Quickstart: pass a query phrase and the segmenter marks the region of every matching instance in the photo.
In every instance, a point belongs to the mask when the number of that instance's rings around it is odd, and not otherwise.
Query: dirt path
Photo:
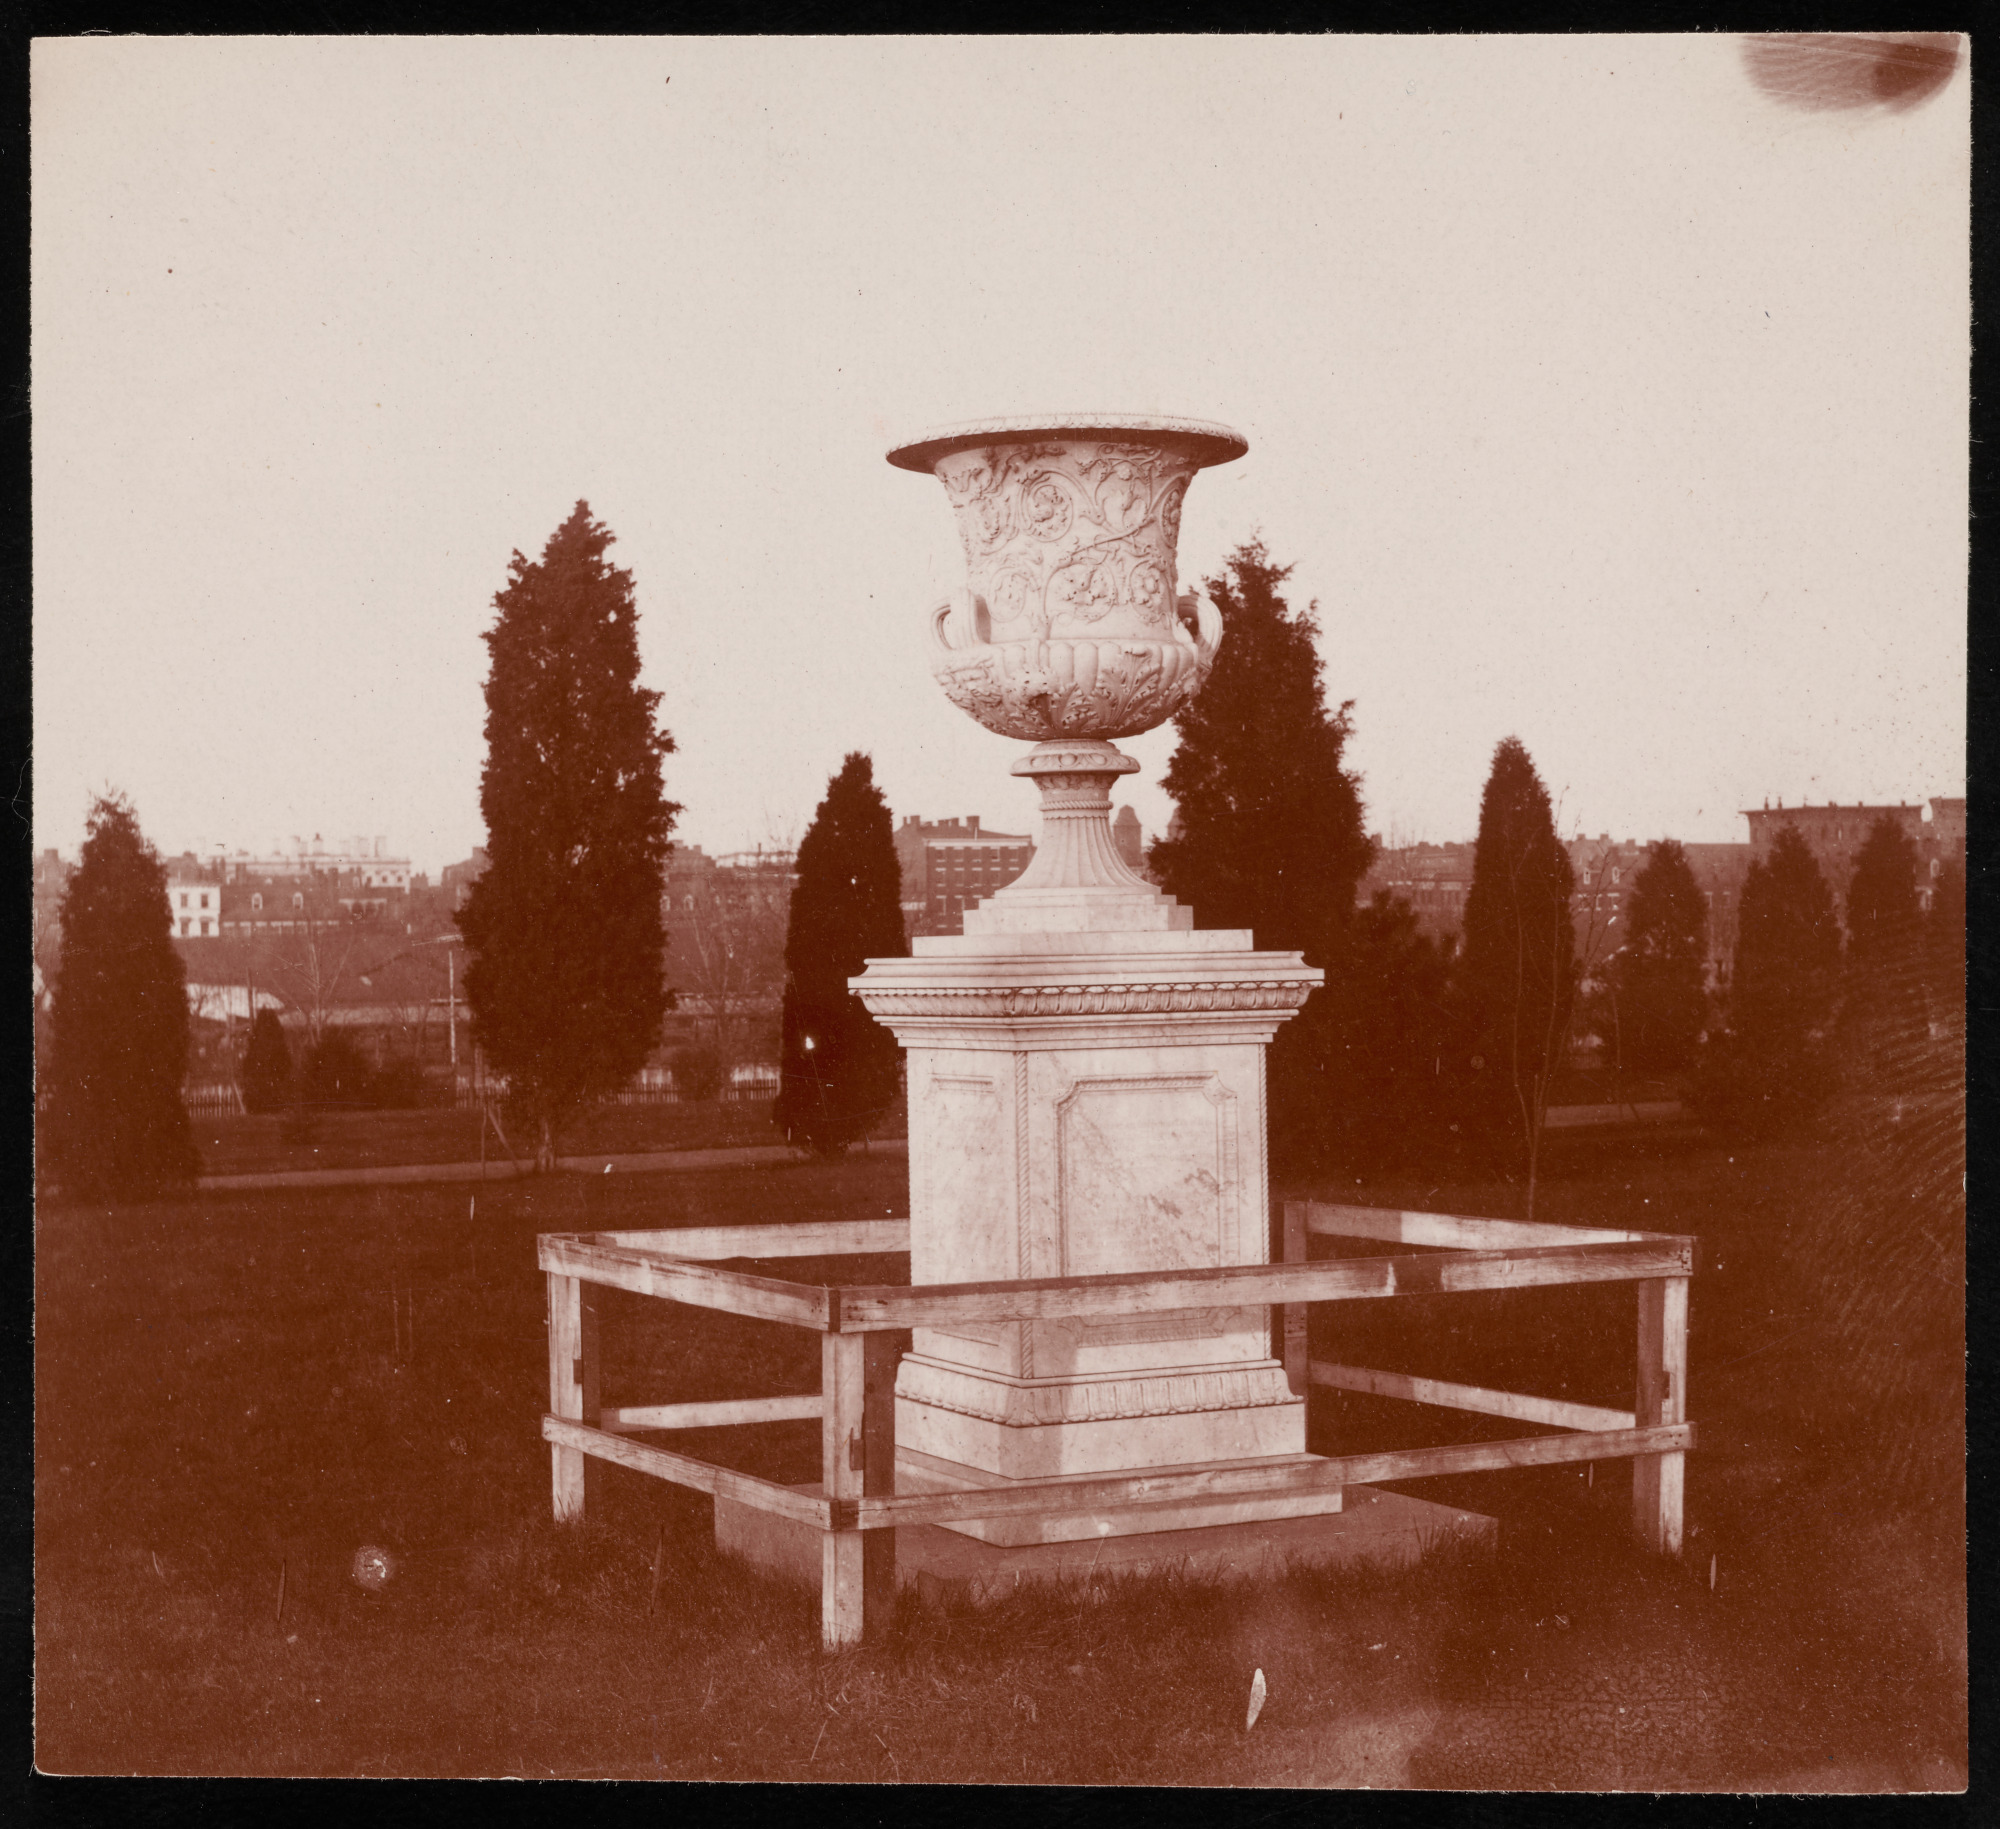
[[[202,1191],[378,1185],[427,1182],[502,1181],[533,1173],[528,1162],[478,1161],[204,1176],[197,1183]],[[557,1169],[575,1173],[689,1171],[802,1160],[802,1152],[781,1144],[628,1154],[559,1157]],[[861,1153],[892,1155],[906,1153],[906,1141],[894,1139],[869,1143]]]

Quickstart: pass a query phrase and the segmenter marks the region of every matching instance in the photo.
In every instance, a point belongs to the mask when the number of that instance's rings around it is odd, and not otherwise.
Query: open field
[[[586,1526],[549,1522],[543,1291],[532,1248],[538,1231],[880,1216],[907,1212],[906,1163],[885,1157],[672,1175],[224,1194],[157,1208],[45,1208],[37,1228],[37,1758],[45,1771],[622,1776],[1517,1787],[1952,1788],[1964,1781],[1961,1493],[1953,1485],[1958,1270],[1908,1249],[1912,1185],[1893,1130],[1856,1121],[1846,1148],[1575,1150],[1546,1187],[1537,1217],[1699,1233],[1707,1248],[1694,1293],[1688,1557],[1650,1566],[1623,1546],[1624,1466],[1425,1482],[1409,1489],[1500,1515],[1498,1560],[1453,1557],[1407,1573],[1307,1572],[1253,1591],[1158,1580],[1018,1598],[983,1613],[906,1594],[888,1636],[835,1658],[819,1651],[815,1601],[715,1559],[703,1499],[610,1469]],[[1584,1398],[1617,1396],[1631,1353],[1629,1287],[1342,1305],[1341,1357]],[[604,1392],[613,1403],[812,1389],[817,1345],[809,1336],[606,1293]],[[1480,1418],[1320,1394],[1314,1447],[1473,1438]],[[705,1432],[700,1451],[776,1477],[813,1477],[817,1424]],[[1279,1191],[1503,1216],[1519,1209],[1505,1187],[1412,1185]],[[401,1570],[378,1597],[347,1578],[359,1545],[390,1548]],[[891,1280],[883,1260],[827,1264],[843,1280]],[[1271,1697],[1250,1734],[1242,1713],[1255,1667]]]

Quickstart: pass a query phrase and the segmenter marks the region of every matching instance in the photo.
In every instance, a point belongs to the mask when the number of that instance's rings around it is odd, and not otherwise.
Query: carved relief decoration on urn
[[[1182,500],[1197,469],[1242,455],[1246,443],[1229,429],[1192,421],[1084,418],[1042,423],[992,422],[930,437],[890,452],[892,464],[936,473],[956,516],[967,567],[967,584],[931,611],[934,671],[949,698],[990,730],[1030,740],[1134,735],[1168,718],[1201,687],[1220,641],[1221,617],[1207,598],[1178,592],[1176,551]]]
[[[986,605],[993,640],[1085,636],[1152,638],[1171,635],[1180,503],[1196,468],[1193,455],[1161,446],[1073,441],[976,447],[938,460],[936,471],[956,514],[973,593]]]

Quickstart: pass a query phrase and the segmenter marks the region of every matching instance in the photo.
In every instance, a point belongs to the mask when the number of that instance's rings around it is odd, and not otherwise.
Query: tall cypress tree
[[[1252,540],[1230,555],[1222,575],[1204,581],[1224,620],[1223,643],[1205,687],[1174,719],[1179,741],[1162,781],[1179,808],[1175,829],[1148,854],[1156,880],[1207,928],[1248,928],[1261,949],[1302,951],[1307,964],[1328,971],[1328,981],[1278,1033],[1269,1053],[1268,1120],[1272,1163],[1285,1173],[1316,1167],[1355,1144],[1355,1033],[1376,1028],[1395,992],[1378,973],[1341,971],[1357,885],[1372,859],[1356,777],[1343,766],[1351,706],[1330,712],[1326,706],[1316,604],[1294,608],[1280,590],[1293,568],[1273,564],[1261,540]],[[1371,933],[1369,958],[1379,963],[1384,935]]]
[[[900,1052],[894,1036],[875,1021],[847,986],[871,958],[905,956],[908,950],[902,923],[900,866],[894,849],[891,814],[872,777],[872,759],[855,751],[845,758],[799,847],[785,950],[780,1089],[773,1118],[787,1139],[825,1155],[837,1155],[868,1132],[895,1100]]]
[[[1653,845],[1635,880],[1628,907],[1626,941],[1613,960],[1610,977],[1618,999],[1617,1018],[1625,1064],[1647,1071],[1682,1071],[1692,1066],[1706,1017],[1707,907],[1681,843],[1665,839]]]
[[[61,918],[60,970],[53,997],[47,1094],[42,1123],[43,1162],[64,1193],[83,1199],[144,1200],[185,1190],[198,1174],[199,1162],[181,1092],[190,1048],[184,965],[173,945],[164,868],[140,830],[133,808],[120,796],[105,796],[94,802],[79,867],[69,881]]]
[[[514,552],[488,643],[487,758],[480,787],[490,861],[456,918],[472,952],[464,984],[476,1036],[489,1062],[510,1080],[510,1097],[538,1131],[537,1166],[553,1166],[558,1126],[582,1103],[616,1090],[646,1062],[670,1002],[663,971],[662,876],[678,805],[665,799],[661,766],[674,741],[655,721],[660,694],[641,687],[632,576],[605,561],[613,535],[580,500],[534,564]]]
[[[1779,828],[1767,857],[1751,863],[1739,900],[1738,927],[1729,997],[1730,1043],[1711,1076],[1703,1097],[1720,1119],[1756,1130],[1782,1127],[1806,1116],[1831,1090],[1831,1055],[1824,1039],[1839,1000],[1842,939],[1833,895],[1808,844],[1793,824]]]
[[[1448,984],[1456,937],[1435,940],[1423,933],[1409,901],[1378,888],[1369,903],[1356,906],[1328,963],[1328,984],[1314,999],[1325,1007],[1325,1067],[1317,1086],[1321,1093],[1301,1167],[1372,1169],[1421,1161],[1436,1149],[1442,1114],[1441,1071],[1449,1042]]]
[[[255,1013],[241,1074],[241,1091],[246,1110],[255,1115],[282,1110],[291,1091],[293,1072],[290,1051],[277,1012],[265,1008]]]
[[[1222,575],[1205,583],[1224,619],[1224,639],[1208,681],[1173,720],[1179,740],[1162,782],[1178,805],[1177,833],[1154,844],[1149,861],[1162,888],[1192,909],[1203,928],[1250,928],[1263,949],[1305,951],[1310,963],[1322,964],[1330,942],[1353,908],[1355,888],[1371,862],[1356,777],[1343,767],[1350,705],[1330,714],[1325,701],[1316,604],[1295,609],[1279,590],[1294,568],[1274,565],[1260,539],[1232,553]]]
[[[1856,855],[1847,898],[1846,921],[1850,961],[1858,968],[1878,967],[1902,959],[1914,948],[1920,932],[1920,903],[1917,885],[1918,861],[1916,847],[1895,817],[1885,814],[1877,817]]]
[[[1925,934],[1917,883],[1919,860],[1915,844],[1897,819],[1884,813],[1875,820],[1856,856],[1846,901],[1847,963],[1844,1031],[1850,1065],[1860,1070],[1869,1088],[1882,1092],[1904,1085],[1928,1036]]]
[[[1453,992],[1460,1016],[1467,1116],[1475,1135],[1525,1162],[1531,1215],[1549,1081],[1559,1063],[1576,984],[1572,916],[1573,868],[1556,835],[1549,796],[1523,744],[1510,736],[1497,746],[1483,798]]]
[[[1966,991],[1966,882],[1963,866],[1955,859],[1945,859],[1934,881],[1932,904],[1924,920],[1924,946],[1932,988],[1943,1009],[1946,1020],[1963,1023]]]
[[[1793,1058],[1812,1034],[1830,1020],[1837,998],[1842,942],[1832,893],[1808,845],[1795,826],[1780,827],[1767,858],[1751,863],[1740,898],[1730,1000],[1733,1031],[1751,1056],[1774,1062]]]

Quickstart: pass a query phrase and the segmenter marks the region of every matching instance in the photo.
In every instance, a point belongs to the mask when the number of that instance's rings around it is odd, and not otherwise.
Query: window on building
[[[207,938],[211,932],[211,921],[206,918],[200,920],[200,935]]]
[[[210,906],[209,895],[206,891],[200,895],[199,902],[199,907],[205,910]]]
[[[192,924],[190,919],[186,918],[181,918],[179,930],[182,937],[186,937],[190,934]]]
[[[294,893],[292,900],[292,905],[295,910],[303,910],[304,900],[302,893]]]
[[[189,906],[189,896],[184,892],[179,895],[179,904],[180,908],[185,909]]]
[[[253,912],[261,912],[263,905],[263,899],[261,893],[253,893],[251,900],[251,907]]]

